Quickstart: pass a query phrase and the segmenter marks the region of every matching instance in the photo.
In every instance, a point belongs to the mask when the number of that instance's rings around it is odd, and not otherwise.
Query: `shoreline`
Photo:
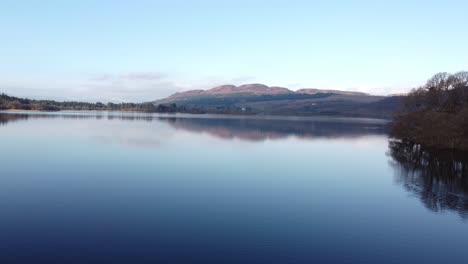
[[[46,111],[34,110],[30,110],[14,109],[2,109],[4,110],[0,110],[0,112],[10,112],[14,113],[23,112],[48,112],[50,113],[54,111]]]

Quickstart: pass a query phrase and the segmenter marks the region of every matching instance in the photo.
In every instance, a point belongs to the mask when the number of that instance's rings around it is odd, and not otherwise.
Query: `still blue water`
[[[0,119],[0,263],[468,263],[467,176],[438,174],[428,179],[426,170],[414,168],[393,157],[389,145],[386,121],[369,119],[252,117],[131,114],[127,113],[2,113]]]

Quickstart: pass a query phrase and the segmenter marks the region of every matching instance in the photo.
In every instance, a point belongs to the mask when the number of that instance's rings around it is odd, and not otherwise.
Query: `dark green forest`
[[[394,118],[392,133],[394,137],[405,141],[417,143],[429,147],[434,147],[444,149],[449,149],[468,150],[468,72],[460,72],[455,74],[443,73],[439,73],[435,75],[430,79],[421,87],[412,90],[408,96],[404,99],[403,108]]]
[[[72,101],[66,102],[60,102],[49,100],[34,100],[14,97],[4,94],[0,94],[0,110],[16,110],[39,111],[53,111],[70,110],[103,111],[124,111],[147,112],[161,112],[165,113],[176,112],[185,112],[185,107],[179,107],[175,104],[161,105],[155,105],[151,103],[118,103],[120,104],[110,103],[104,104],[99,102],[95,103],[79,102]]]

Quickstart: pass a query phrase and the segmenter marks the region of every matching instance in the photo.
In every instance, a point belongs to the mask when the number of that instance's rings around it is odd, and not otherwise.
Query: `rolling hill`
[[[281,87],[270,87],[263,84],[248,84],[239,86],[229,85],[224,85],[205,90],[193,90],[176,93],[164,99],[151,102],[156,105],[176,104],[179,107],[183,107],[190,110],[198,109],[203,112],[218,113],[231,113],[285,115],[322,115],[372,117],[389,118],[399,107],[401,96],[376,96],[360,92],[332,90],[308,89],[302,89],[294,91]]]

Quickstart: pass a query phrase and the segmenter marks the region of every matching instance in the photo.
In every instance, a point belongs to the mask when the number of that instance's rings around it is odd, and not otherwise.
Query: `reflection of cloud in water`
[[[392,158],[391,165],[395,169],[397,182],[402,185],[405,189],[418,196],[423,204],[431,210],[437,212],[447,210],[452,210],[457,212],[464,218],[468,218],[468,153],[427,149],[415,144],[391,140],[389,144],[389,154]]]
[[[120,133],[119,131],[115,131],[111,136],[103,134],[97,135],[92,136],[91,138],[96,141],[100,143],[107,144],[117,144],[130,146],[134,147],[145,148],[153,148],[158,147],[162,144],[161,139],[157,138],[154,138],[154,135],[150,135],[143,133],[131,133],[133,134],[125,133]]]

